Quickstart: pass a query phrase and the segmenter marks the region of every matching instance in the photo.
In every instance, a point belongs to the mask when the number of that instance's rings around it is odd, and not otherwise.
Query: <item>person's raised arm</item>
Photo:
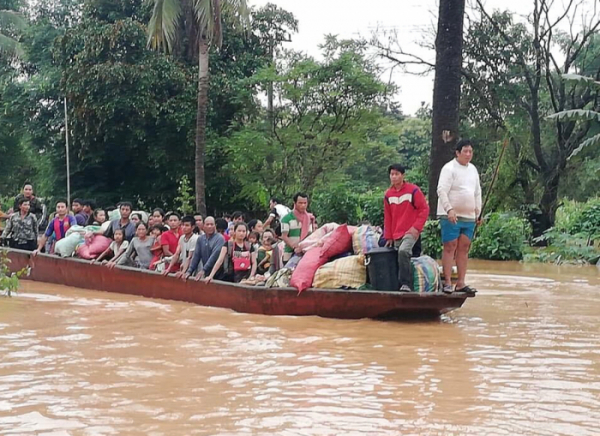
[[[276,217],[276,212],[275,210],[271,210],[268,217],[264,223],[263,226],[265,229],[269,227],[271,223]]]

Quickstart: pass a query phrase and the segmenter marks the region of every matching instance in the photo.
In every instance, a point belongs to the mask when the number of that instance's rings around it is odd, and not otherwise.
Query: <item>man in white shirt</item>
[[[265,228],[271,228],[275,230],[277,236],[281,237],[281,228],[280,224],[282,219],[292,211],[286,206],[280,203],[278,199],[274,197],[270,198],[269,206],[270,210],[269,215],[267,219],[262,226]]]
[[[453,293],[451,281],[452,265],[455,258],[458,271],[458,278],[455,290],[458,292],[475,293],[475,289],[466,285],[465,280],[470,245],[474,234],[475,227],[479,220],[482,204],[481,189],[478,171],[470,162],[473,156],[473,149],[472,142],[467,139],[461,139],[456,146],[456,158],[444,165],[441,171],[437,189],[438,199],[437,214],[441,224],[443,248],[442,260],[444,276],[444,293]]]
[[[175,272],[175,276],[179,278],[185,274],[193,257],[196,244],[199,235],[193,233],[195,221],[193,216],[185,216],[182,220],[181,228],[183,233],[179,239],[177,248],[168,266],[162,274],[165,275]]]

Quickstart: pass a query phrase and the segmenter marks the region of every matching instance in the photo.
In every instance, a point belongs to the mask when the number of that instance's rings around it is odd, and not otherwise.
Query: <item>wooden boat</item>
[[[299,294],[295,288],[264,288],[214,281],[208,284],[191,280],[187,282],[153,272],[124,267],[110,270],[105,267],[74,258],[64,258],[40,254],[30,262],[30,252],[9,249],[10,269],[16,271],[31,265],[30,280],[52,283],[94,290],[193,303],[204,306],[227,308],[244,313],[271,315],[307,316],[312,315],[331,318],[350,319],[370,318],[393,319],[412,317],[435,317],[461,307],[469,296],[462,293],[447,295],[439,293],[407,293],[367,290],[319,289],[312,288]]]

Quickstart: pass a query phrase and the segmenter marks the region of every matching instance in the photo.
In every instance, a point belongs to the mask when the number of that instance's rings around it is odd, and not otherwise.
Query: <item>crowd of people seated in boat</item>
[[[99,209],[90,201],[74,199],[70,208],[66,201],[57,201],[54,215],[46,227],[38,221],[45,218],[44,207],[34,194],[32,185],[28,182],[17,197],[1,237],[13,248],[32,251],[34,256],[41,251],[67,256],[74,255],[109,267],[124,266],[148,269],[186,279],[192,278],[209,282],[214,279],[238,282],[262,278],[282,269],[283,264],[291,271],[292,259],[303,264],[297,258],[310,249],[302,245],[318,232],[315,217],[307,211],[309,199],[305,193],[294,194],[292,211],[273,197],[270,201],[270,211],[265,222],[255,219],[246,224],[243,212],[236,212],[230,217],[218,218],[196,214],[182,217],[175,212],[166,213],[158,208],[149,213],[134,210],[132,203],[122,201],[116,209]],[[438,198],[437,213],[440,223],[443,248],[442,261],[444,280],[442,292],[449,293],[456,291],[471,293],[477,292],[465,283],[469,248],[482,214],[481,188],[477,169],[470,162],[473,156],[473,143],[466,138],[456,142],[455,158],[445,164],[440,173],[437,190]],[[384,231],[364,245],[384,244],[397,250],[398,291],[414,291],[412,258],[417,254],[421,234],[430,211],[427,200],[419,187],[405,180],[405,167],[399,163],[388,166],[390,186],[382,199]],[[454,261],[457,267],[457,283],[453,290],[451,272]],[[355,244],[351,241],[336,254],[342,255]],[[350,229],[342,230],[342,236],[350,237]],[[42,235],[38,235],[39,227],[46,228]],[[318,260],[310,268],[320,268]],[[362,251],[353,246],[355,255]],[[361,235],[356,230],[350,238]],[[300,272],[305,268],[300,266],[295,272]]]
[[[176,212],[166,212],[159,207],[150,212],[136,211],[130,202],[123,201],[114,208],[96,208],[94,202],[89,200],[74,199],[69,207],[66,201],[56,201],[54,213],[46,226],[40,228],[42,205],[33,193],[33,187],[28,182],[15,200],[14,209],[3,215],[7,218],[2,235],[2,243],[13,248],[31,251],[34,257],[41,252],[68,257],[78,257],[110,268],[125,266],[157,271],[165,275],[171,274],[178,278],[210,281],[214,279],[237,282],[244,280],[254,280],[257,275],[263,277],[275,272],[290,258],[298,244],[316,225],[315,217],[307,212],[308,196],[299,192],[293,197],[294,206],[292,210],[272,197],[268,215],[264,222],[257,218],[245,223],[245,213],[239,212],[217,218],[196,213],[182,216]]]

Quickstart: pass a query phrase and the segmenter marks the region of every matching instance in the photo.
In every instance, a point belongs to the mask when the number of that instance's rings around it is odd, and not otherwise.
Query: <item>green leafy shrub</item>
[[[188,215],[192,214],[194,210],[195,198],[191,184],[191,183],[187,175],[184,175],[180,180],[179,185],[177,191],[178,195],[174,200],[180,212],[184,215]]]
[[[564,200],[556,212],[555,224],[554,229],[565,233],[574,233],[573,229],[576,222],[580,221],[580,216],[586,205],[586,203],[579,202],[571,200]]]
[[[13,207],[14,197],[10,197],[8,196],[4,197],[0,196],[0,211],[4,211],[5,212],[12,207]]]
[[[377,189],[359,195],[359,212],[361,221],[366,221],[375,226],[383,226],[384,220],[383,202],[384,194],[384,189]]]
[[[344,184],[337,184],[315,193],[311,202],[311,209],[318,218],[321,225],[328,222],[345,223],[355,225],[367,221],[373,225],[378,226],[383,226],[383,201],[384,191],[380,189],[360,193]]]
[[[12,293],[18,289],[19,283],[19,278],[28,273],[28,269],[25,268],[17,272],[11,272],[9,266],[11,261],[8,257],[6,250],[0,250],[0,292],[10,297]]]
[[[470,256],[474,258],[493,260],[520,260],[523,258],[525,243],[528,239],[531,233],[531,229],[529,224],[525,219],[507,214],[499,213],[492,213],[487,218],[483,224],[478,230],[471,249]]]
[[[530,248],[523,259],[528,262],[539,262],[561,264],[565,263],[574,264],[585,264],[596,263],[600,258],[600,250],[589,244],[589,237],[585,234],[581,233],[577,234],[571,234],[561,231],[555,227],[547,231],[537,240],[546,241],[548,245],[542,248]]]
[[[441,259],[442,251],[443,248],[441,236],[441,228],[439,220],[428,220],[425,225],[421,235],[422,253],[436,259]]]
[[[582,234],[588,236],[588,242],[600,239],[600,199],[596,198],[588,201],[577,215],[575,216],[569,233],[574,234]]]
[[[314,194],[311,203],[311,209],[319,219],[319,223],[323,224],[330,222],[356,224],[359,220],[359,199],[357,194],[342,184],[338,184]]]

